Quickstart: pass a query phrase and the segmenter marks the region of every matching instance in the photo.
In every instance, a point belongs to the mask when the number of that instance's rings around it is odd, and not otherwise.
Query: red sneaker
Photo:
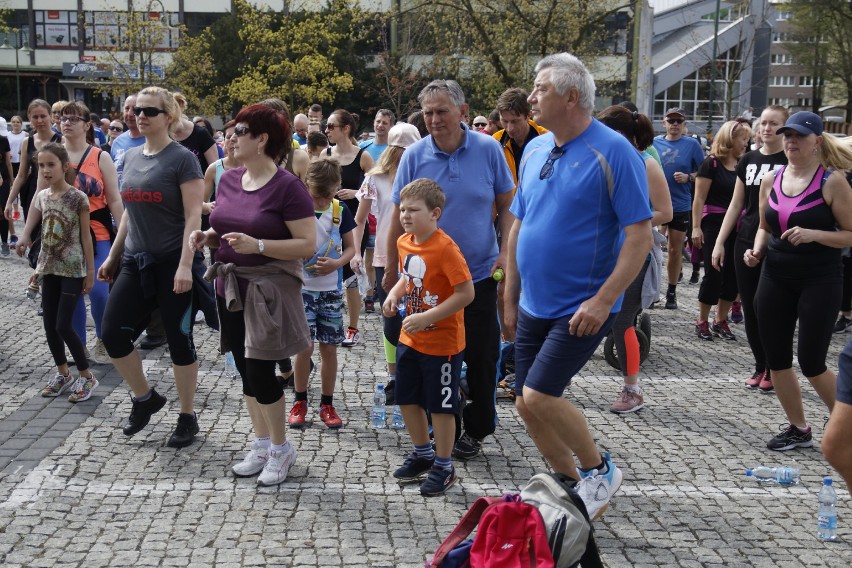
[[[322,405],[320,411],[319,416],[329,428],[340,428],[343,424],[341,419],[332,405]]]
[[[746,379],[745,384],[747,388],[755,389],[759,387],[764,378],[766,371],[755,371],[753,375],[748,379]]]
[[[305,418],[307,413],[308,407],[307,401],[296,401],[292,407],[288,417],[288,426],[296,428],[302,428],[305,424]]]
[[[770,372],[767,370],[759,385],[759,388],[762,393],[767,394],[771,393],[775,389],[772,381]]]

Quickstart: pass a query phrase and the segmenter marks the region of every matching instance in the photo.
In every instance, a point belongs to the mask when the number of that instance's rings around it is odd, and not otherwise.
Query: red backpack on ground
[[[494,498],[479,498],[437,550],[431,562],[425,566],[432,568],[451,566],[478,568],[554,568],[554,562],[548,541],[547,532],[541,515],[536,507],[520,501],[518,494]],[[458,547],[460,553],[464,548],[463,540],[476,528],[476,535],[470,550],[469,558],[455,558],[451,552]]]

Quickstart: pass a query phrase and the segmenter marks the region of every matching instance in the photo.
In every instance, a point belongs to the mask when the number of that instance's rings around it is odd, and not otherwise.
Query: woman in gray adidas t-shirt
[[[123,429],[125,435],[132,436],[146,426],[151,416],[165,405],[166,399],[149,386],[133,341],[146,324],[152,311],[159,307],[166,333],[181,407],[176,429],[168,441],[169,447],[183,447],[191,444],[199,430],[193,406],[198,370],[198,366],[192,332],[192,267],[193,254],[188,245],[190,232],[199,228],[204,186],[199,162],[191,152],[168,136],[181,112],[171,93],[159,87],[148,87],[139,92],[134,110],[140,132],[146,137],[142,146],[128,150],[124,157],[121,194],[125,209],[116,239],[107,258],[98,272],[98,279],[114,282],[103,317],[102,332],[104,344],[114,364],[133,392],[131,413]]]

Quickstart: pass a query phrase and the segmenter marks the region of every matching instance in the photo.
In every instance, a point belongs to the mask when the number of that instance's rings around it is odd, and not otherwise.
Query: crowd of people
[[[842,435],[852,427],[852,346],[845,349],[838,378],[825,362],[831,334],[852,324],[852,264],[842,255],[852,244],[852,189],[842,171],[852,169],[852,146],[827,134],[818,115],[768,106],[753,124],[743,117],[723,123],[706,155],[698,141],[686,136],[687,111],[669,108],[657,137],[652,121],[628,101],[596,111],[594,78],[579,59],[563,52],[538,61],[533,89],[509,88],[497,99],[494,111],[471,120],[462,87],[454,80],[433,80],[418,95],[419,110],[402,123],[386,108],[375,113],[372,137],[358,141],[359,118],[341,108],[324,117],[319,104],[293,117],[282,100],[268,99],[245,107],[217,133],[205,117],[187,118],[187,101],[179,94],[151,86],[126,98],[122,120],[101,122],[80,102],[31,101],[27,114],[34,131],[22,135],[20,117],[11,118],[12,132],[0,141],[6,160],[2,252],[29,256],[34,270],[29,286],[39,288],[46,339],[57,370],[41,394],[55,398],[70,388],[70,402],[86,401],[99,385],[90,364],[113,364],[133,392],[123,434],[137,435],[167,403],[144,372],[140,350],[167,344],[179,400],[177,422],[167,446],[189,447],[200,430],[194,401],[199,369],[192,324],[202,320],[219,332],[220,352],[233,355],[252,428],[248,451],[232,472],[265,486],[283,483],[298,454],[286,431],[307,425],[311,404],[309,392],[314,350],[319,351],[319,419],[330,429],[346,423],[334,406],[338,348],[359,345],[361,311],[381,311],[388,400],[401,408],[413,449],[391,475],[402,482],[418,482],[423,496],[443,495],[458,479],[452,460],[474,460],[496,428],[495,394],[502,341],[514,342],[514,403],[536,447],[555,471],[574,478],[592,519],[601,516],[624,476],[610,452],[599,449],[583,413],[564,392],[607,335],[612,334],[624,383],[610,410],[622,414],[642,409],[638,312],[658,302],[665,271],[664,307],[675,310],[687,243],[695,269],[703,265],[695,333],[700,340],[737,339],[728,323],[739,301],[755,365],[744,385],[763,392],[775,391],[788,424],[766,443],[769,449],[783,451],[813,445],[793,364],[793,337],[798,323],[798,365],[831,414],[822,443],[827,459],[852,481],[852,447]],[[85,294],[94,324],[92,348],[87,346]],[[16,211],[22,211],[26,226],[15,236]],[[286,406],[288,385],[294,389],[293,405]],[[570,251],[572,263],[555,262]]]

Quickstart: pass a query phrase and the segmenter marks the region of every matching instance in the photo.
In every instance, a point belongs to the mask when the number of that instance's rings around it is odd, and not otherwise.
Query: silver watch
[[[258,250],[259,254],[264,254],[265,246],[264,241],[260,239],[259,238],[257,242],[258,246]]]

